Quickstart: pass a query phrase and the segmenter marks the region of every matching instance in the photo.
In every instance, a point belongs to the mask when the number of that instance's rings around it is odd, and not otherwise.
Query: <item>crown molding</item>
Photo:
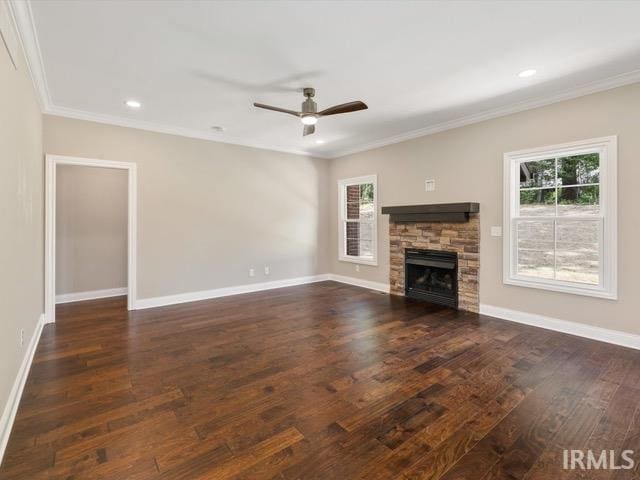
[[[351,148],[324,153],[319,152],[311,153],[291,147],[250,141],[243,139],[226,136],[222,138],[217,134],[199,130],[158,124],[139,120],[100,114],[62,107],[54,106],[49,101],[49,107],[43,110],[47,114],[113,125],[212,141],[319,158],[330,159],[336,159],[356,153],[362,152],[461,127],[525,111],[635,83],[640,82],[640,69],[586,84],[557,94],[530,99],[507,106],[467,116],[367,143]]]
[[[334,153],[330,158],[339,158],[356,153],[362,152],[445,131],[476,123],[501,117],[520,112],[588,95],[635,83],[640,82],[640,69],[589,83],[555,94],[535,98],[515,103],[507,106],[489,110],[449,121],[399,134],[370,142],[351,148],[341,149]]]
[[[23,51],[32,82],[34,86],[41,109],[45,111],[52,106],[51,98],[47,83],[45,71],[31,7],[29,0],[6,0],[14,25],[20,45]]]
[[[319,153],[313,153],[287,146],[250,141],[227,135],[202,130],[164,125],[146,121],[90,112],[52,105],[42,113],[50,115],[130,128],[185,137],[241,146],[317,158],[331,158]]]
[[[201,130],[164,125],[141,120],[84,111],[55,105],[52,101],[46,77],[43,60],[32,11],[30,0],[6,0],[19,41],[22,48],[42,112],[46,114],[88,121],[186,137],[242,146],[318,158],[331,158],[321,153],[312,153],[293,147],[252,141],[226,135],[222,137],[217,133]]]
[[[374,149],[488,120],[615,88],[638,82],[640,82],[640,69],[618,75],[572,88],[561,93],[538,97],[478,113],[369,142],[363,143],[355,147],[312,153],[294,147],[258,142],[201,130],[158,124],[141,120],[90,112],[54,105],[48,87],[40,48],[31,7],[30,0],[6,0],[19,38],[43,113],[58,116],[149,131],[236,145],[326,159],[336,159],[349,155]]]

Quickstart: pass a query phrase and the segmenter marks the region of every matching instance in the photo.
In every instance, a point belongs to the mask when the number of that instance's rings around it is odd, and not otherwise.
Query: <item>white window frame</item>
[[[369,175],[339,180],[338,183],[338,208],[339,234],[338,243],[339,261],[375,266],[378,266],[378,243],[377,239],[378,235],[378,201],[377,174]],[[373,194],[374,214],[372,222],[357,220],[362,223],[371,223],[373,226],[373,235],[372,244],[373,258],[346,255],[346,230],[345,226],[347,218],[346,205],[346,192],[347,186],[364,183],[373,183]],[[354,219],[349,219],[349,221],[354,221]]]
[[[504,227],[503,250],[503,283],[513,285],[616,300],[617,296],[617,135],[525,150],[504,153]],[[600,243],[600,285],[591,285],[552,279],[545,279],[517,274],[517,251],[515,229],[516,218],[526,218],[518,216],[520,176],[519,171],[521,163],[562,156],[574,155],[599,152],[600,165],[599,180],[600,215],[589,219],[600,218],[602,223]],[[579,219],[587,217],[565,217],[569,219]],[[540,220],[548,217],[539,217]]]

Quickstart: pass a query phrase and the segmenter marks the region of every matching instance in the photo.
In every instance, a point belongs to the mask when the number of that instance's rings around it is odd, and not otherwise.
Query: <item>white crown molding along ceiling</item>
[[[52,102],[45,71],[31,6],[29,0],[7,0],[23,51],[25,55],[31,78],[33,82],[42,111],[46,114],[94,122],[186,137],[213,141],[282,152],[308,156],[307,152],[285,146],[260,143],[226,137],[222,139],[215,134],[204,131],[164,125],[121,117],[90,112],[58,106]]]
[[[369,150],[444,131],[571,99],[635,83],[640,81],[640,69],[607,77],[603,79],[586,83],[564,91],[547,95],[541,95],[522,101],[515,102],[503,107],[490,109],[420,128],[362,143],[329,153],[315,152],[311,153],[292,146],[253,141],[228,135],[221,136],[216,133],[203,130],[160,124],[139,119],[135,119],[65,107],[54,104],[51,96],[30,0],[6,0],[27,62],[29,70],[43,113],[52,115],[181,136],[249,147],[329,159]]]
[[[461,117],[454,120],[411,131],[398,135],[384,138],[378,141],[372,142],[350,149],[343,149],[335,158],[373,149],[452,129],[501,117],[520,112],[599,92],[604,91],[638,82],[640,82],[640,69],[634,71],[618,75],[599,81],[587,84],[559,93],[515,103],[509,106],[485,111],[477,114]]]

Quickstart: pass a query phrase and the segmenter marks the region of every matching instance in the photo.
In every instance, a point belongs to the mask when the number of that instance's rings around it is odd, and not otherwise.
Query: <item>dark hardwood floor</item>
[[[123,297],[58,306],[58,324],[45,327],[28,380],[0,474],[0,479],[187,479],[305,479],[492,479],[637,478],[638,470],[584,472],[562,470],[562,449],[635,449],[640,461],[640,352],[570,336],[398,298],[332,282],[315,284],[127,313]]]

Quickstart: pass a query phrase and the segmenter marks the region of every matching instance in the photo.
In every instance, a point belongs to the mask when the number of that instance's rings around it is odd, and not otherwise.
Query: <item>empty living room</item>
[[[640,0],[601,0],[0,0],[0,480],[640,480],[640,147]]]

